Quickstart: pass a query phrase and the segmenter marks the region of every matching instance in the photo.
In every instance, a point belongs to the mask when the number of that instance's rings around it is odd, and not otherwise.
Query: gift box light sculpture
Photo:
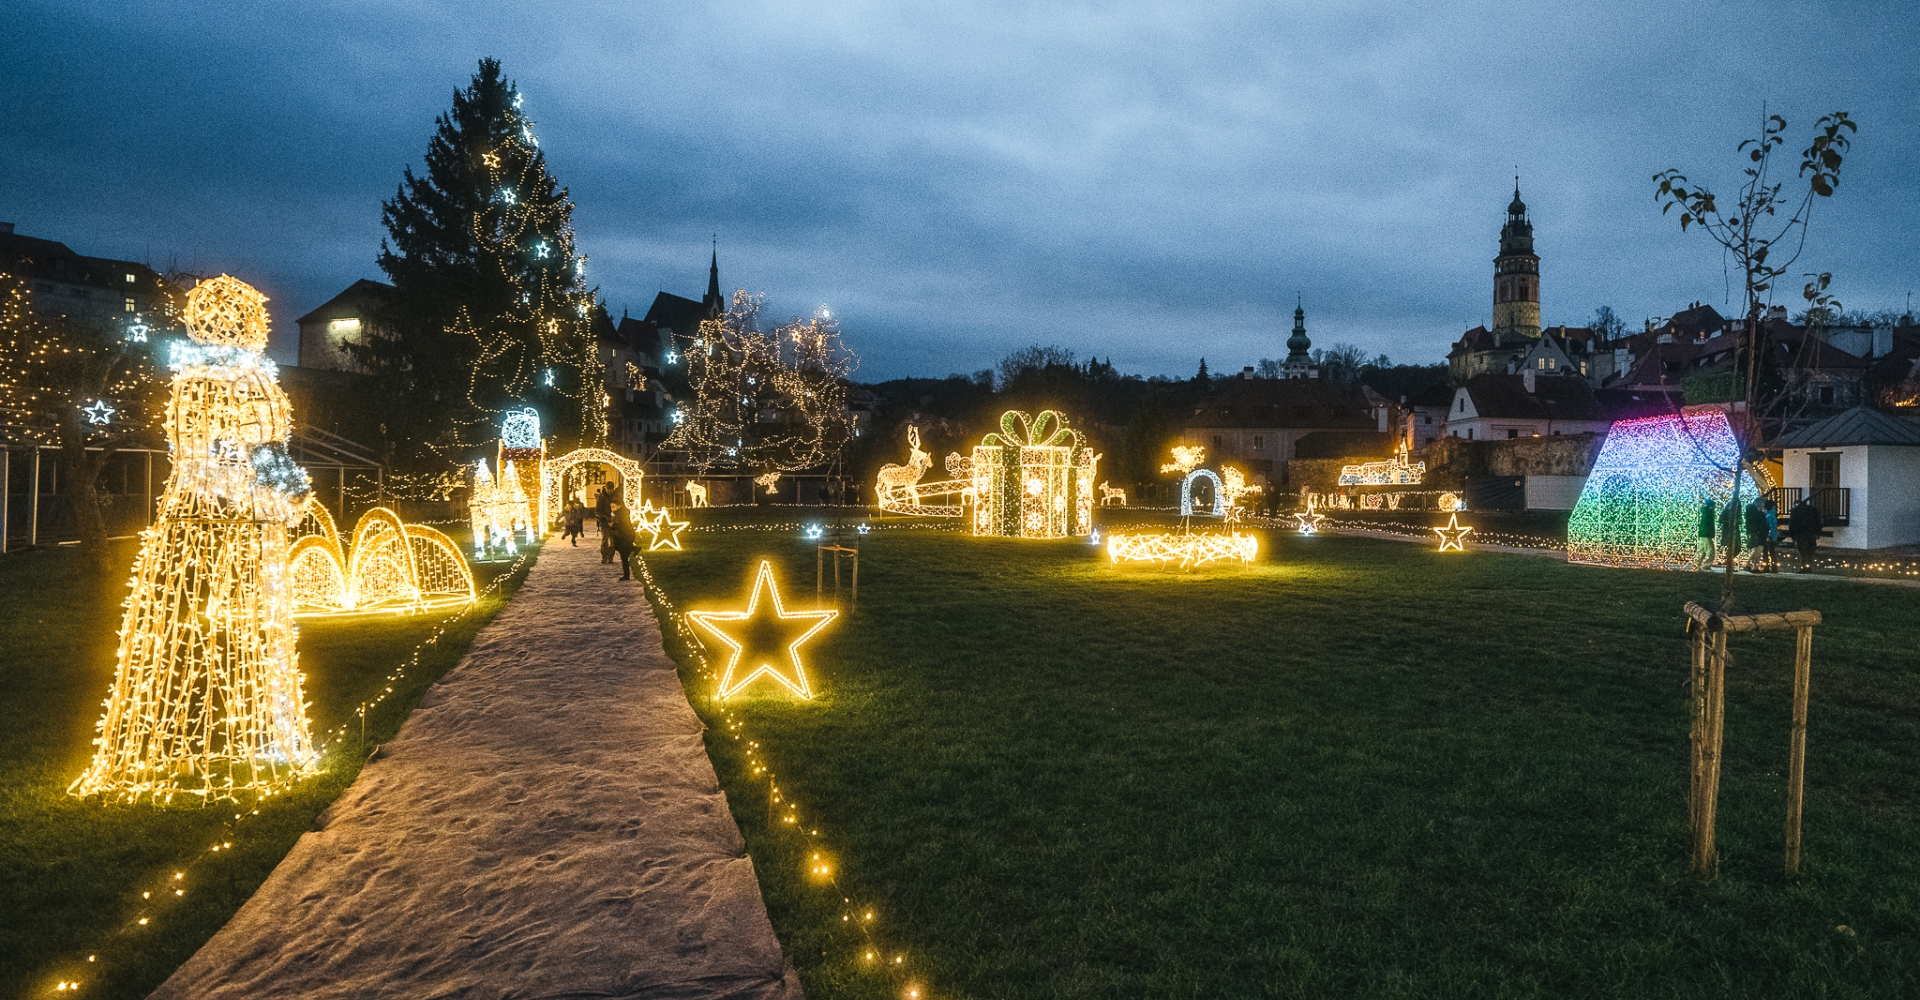
[[[972,534],[1033,538],[1081,537],[1091,531],[1095,473],[1100,456],[1084,445],[1078,432],[1069,429],[1063,415],[1049,409],[1032,418],[1020,411],[1008,411],[1002,416],[1000,431],[987,434],[974,450],[969,468],[975,497]]]
[[[290,577],[296,617],[365,612],[415,613],[472,603],[476,591],[470,568],[452,540],[431,526],[404,523],[388,508],[375,508],[362,515],[355,527],[350,546],[343,546],[331,515],[316,498],[308,498],[301,533],[289,549]]]
[[[1692,566],[1700,508],[1705,499],[1723,507],[1732,497],[1739,446],[1724,413],[1716,409],[1686,414],[1617,421],[1610,430],[1568,523],[1568,562],[1625,567],[1683,569]],[[1759,495],[1754,480],[1744,471],[1739,473],[1742,502]]]
[[[1258,541],[1256,536],[1235,532],[1227,533],[1206,532],[1200,533],[1112,534],[1107,539],[1107,551],[1111,564],[1126,562],[1148,562],[1166,565],[1177,561],[1182,568],[1191,568],[1223,561],[1250,563],[1257,557]]]
[[[781,601],[769,561],[762,560],[754,578],[748,605],[744,611],[688,611],[685,616],[705,634],[721,643],[731,653],[719,682],[718,698],[726,700],[762,676],[773,680],[798,697],[811,700],[812,690],[798,649],[837,617],[837,610],[787,611]],[[775,666],[776,650],[761,646],[781,643],[789,671]]]
[[[309,489],[305,473],[286,456],[292,416],[273,363],[263,356],[268,330],[265,295],[224,274],[199,284],[187,294],[185,317],[191,340],[175,349],[165,427],[173,458],[154,526],[143,532],[119,636],[116,672],[89,767],[69,787],[70,794],[170,801],[181,794],[211,800],[246,791],[269,794],[317,770],[297,656],[288,560],[289,533]]]

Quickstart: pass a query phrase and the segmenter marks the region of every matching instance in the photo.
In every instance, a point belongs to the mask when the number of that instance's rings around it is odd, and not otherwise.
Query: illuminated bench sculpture
[[[1724,413],[1716,409],[1696,413],[1617,421],[1610,430],[1568,523],[1568,562],[1625,567],[1685,569],[1693,565],[1702,500],[1711,499],[1718,510],[1731,499],[1739,446]],[[1740,472],[1740,493],[1743,505],[1759,494],[1752,477]]]

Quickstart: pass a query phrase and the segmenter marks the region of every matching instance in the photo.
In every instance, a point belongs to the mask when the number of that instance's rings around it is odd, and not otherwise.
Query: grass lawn
[[[1270,535],[1258,566],[1194,572],[1110,568],[1087,543],[975,539],[954,532],[878,530],[864,540],[859,609],[817,640],[810,665],[819,697],[808,704],[773,696],[735,700],[731,712],[839,866],[844,892],[808,881],[807,839],[769,821],[768,790],[680,657],[696,707],[709,717],[711,752],[754,856],[776,929],[814,998],[899,996],[903,980],[864,972],[861,942],[841,916],[872,900],[883,938],[907,953],[904,969],[934,997],[1896,997],[1920,994],[1920,590],[1782,576],[1739,580],[1744,611],[1818,608],[1807,773],[1804,878],[1781,877],[1791,633],[1738,637],[1729,682],[1718,877],[1703,885],[1688,875],[1685,600],[1717,600],[1717,577],[1571,566],[1541,556],[1433,552],[1432,546],[1356,537]],[[814,550],[793,529],[692,532],[685,553],[651,553],[649,568],[677,609],[738,606],[757,556],[773,557],[791,605],[810,606]]]
[[[356,777],[368,746],[390,738],[426,688],[460,659],[475,632],[498,611],[524,574],[511,578],[410,663],[413,652],[447,616],[321,619],[302,624],[299,648],[316,737],[352,719],[351,734],[327,755],[323,774],[259,806],[162,807],[90,804],[64,795],[65,786],[84,768],[115,665],[115,637],[134,549],[130,541],[117,548],[118,566],[104,581],[84,576],[75,549],[47,549],[6,556],[0,563],[0,712],[0,902],[0,996],[53,996],[60,980],[80,981],[84,997],[143,997],[219,929],[257,887],[319,814]],[[355,708],[380,693],[389,674],[405,664],[408,670],[389,698],[369,713],[362,745]],[[474,566],[482,588],[508,566],[501,563]],[[233,845],[210,853],[213,843]]]

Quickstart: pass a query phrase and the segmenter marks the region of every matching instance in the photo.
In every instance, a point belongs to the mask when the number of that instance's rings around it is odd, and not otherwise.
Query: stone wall
[[[1581,476],[1589,475],[1605,434],[1580,434],[1493,441],[1474,441],[1452,437],[1438,439],[1417,455],[1427,463],[1427,482],[1441,488],[1462,487],[1469,476],[1528,476],[1532,475]]]

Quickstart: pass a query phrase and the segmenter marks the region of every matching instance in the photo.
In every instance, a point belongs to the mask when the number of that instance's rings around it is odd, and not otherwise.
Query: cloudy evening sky
[[[1837,197],[1820,205],[1801,270],[1830,270],[1847,307],[1900,310],[1920,281],[1920,5],[1908,3],[1103,3],[47,3],[12,0],[0,26],[0,79],[11,108],[0,149],[0,219],[84,253],[238,274],[273,297],[278,355],[291,357],[291,321],[359,277],[378,277],[379,210],[482,55],[497,56],[522,89],[553,173],[572,190],[579,243],[608,306],[641,314],[659,289],[697,297],[704,288],[709,236],[718,234],[724,284],[764,292],[776,317],[832,306],[871,379],[985,369],[1011,349],[1040,341],[1112,358],[1125,371],[1188,375],[1203,354],[1217,371],[1280,356],[1298,291],[1317,346],[1345,340],[1404,361],[1437,361],[1464,328],[1488,320],[1495,239],[1517,166],[1536,227],[1546,322],[1580,324],[1607,303],[1631,322],[1729,296],[1720,254],[1655,208],[1649,176],[1669,165],[1730,189],[1742,164],[1733,149],[1767,107],[1791,121],[1790,154],[1822,112],[1845,108],[1862,124]]]

